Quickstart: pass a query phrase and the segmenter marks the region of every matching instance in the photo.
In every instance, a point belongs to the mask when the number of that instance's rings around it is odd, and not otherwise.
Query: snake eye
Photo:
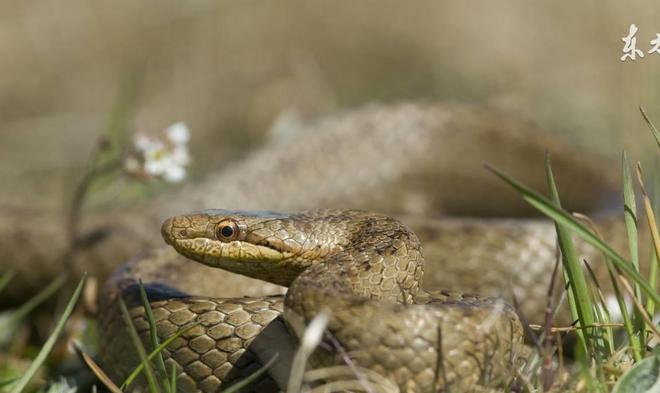
[[[230,241],[234,240],[238,237],[239,231],[237,224],[231,220],[223,220],[217,225],[216,230],[216,236],[219,240],[224,241]]]

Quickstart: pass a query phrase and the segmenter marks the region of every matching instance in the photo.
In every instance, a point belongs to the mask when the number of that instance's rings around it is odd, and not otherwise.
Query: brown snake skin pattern
[[[515,313],[508,305],[495,299],[448,292],[428,293],[420,289],[424,265],[420,244],[415,234],[399,222],[387,216],[359,211],[328,210],[286,215],[271,213],[251,213],[215,210],[170,218],[163,226],[163,236],[179,253],[203,263],[289,287],[284,303],[284,320],[298,337],[312,318],[324,309],[331,313],[328,330],[350,357],[358,370],[363,370],[375,387],[387,379],[406,392],[430,392],[446,389],[470,390],[480,383],[499,385],[509,381],[518,346],[522,340],[522,327]],[[275,353],[291,351],[292,343],[279,316],[283,310],[282,296],[255,298],[224,299],[189,297],[164,280],[147,286],[160,339],[164,340],[181,328],[195,322],[199,323],[169,345],[165,353],[168,365],[177,367],[179,387],[184,391],[214,392],[252,373]],[[115,295],[133,301],[131,312],[135,325],[147,343],[148,326],[141,306],[137,305],[135,278],[145,258],[115,274]],[[120,366],[131,345],[116,314],[106,313],[105,327],[106,347],[111,349],[105,360]],[[253,391],[276,391],[278,382],[286,381],[286,352],[279,370],[252,386]],[[324,349],[316,352],[309,364],[310,368],[346,364],[333,350]],[[115,374],[119,376],[130,370],[115,366]],[[226,233],[221,229],[232,228]]]

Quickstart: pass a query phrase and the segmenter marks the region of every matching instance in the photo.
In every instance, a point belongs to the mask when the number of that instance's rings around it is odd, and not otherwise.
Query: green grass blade
[[[624,202],[624,217],[628,238],[630,255],[631,261],[636,270],[639,271],[639,263],[638,230],[637,228],[638,222],[636,207],[636,203],[633,185],[632,178],[626,152],[624,151],[622,155],[623,179],[623,184],[624,188],[623,192]],[[637,287],[636,295],[641,297],[641,290]]]
[[[142,282],[140,279],[139,286],[141,298],[145,312],[145,314],[149,327],[150,339],[152,348],[158,348],[160,344],[158,337],[152,310],[152,309]],[[167,372],[162,355],[161,350],[155,353],[155,360],[156,368],[164,380],[167,380]],[[169,383],[164,385],[169,388]]]
[[[630,168],[626,152],[623,150],[622,157],[623,189],[624,205],[624,220],[628,237],[629,251],[632,264],[636,271],[639,272],[639,250],[638,219],[636,205],[636,200]],[[638,361],[642,358],[640,339],[643,335],[644,329],[644,320],[638,309],[634,309],[633,328],[634,335],[630,336],[630,331],[627,331],[635,360]],[[642,300],[642,292],[639,284],[635,283],[635,296]],[[617,299],[617,302],[625,304],[622,299]],[[627,310],[621,309],[623,313],[627,314]],[[624,319],[624,323],[631,322]],[[617,297],[621,294],[617,292]]]
[[[594,321],[592,309],[593,305],[575,246],[573,243],[570,230],[565,226],[557,222],[555,225],[560,249],[562,253],[562,260],[568,275],[570,287],[573,293],[573,299],[576,303],[577,307],[578,317],[582,326],[592,326]],[[546,154],[545,167],[549,192],[551,201],[556,207],[561,208],[561,205],[558,192],[550,164],[549,158]]]
[[[611,259],[607,258],[608,268],[608,272],[613,288],[615,297],[620,310],[629,344],[632,350],[633,356],[636,362],[642,359],[642,353],[643,349],[641,344],[640,337],[636,332],[626,304],[624,295],[621,290],[617,281],[615,269],[613,267]],[[641,314],[639,318],[642,318]]]
[[[594,305],[594,309],[595,321],[599,324],[605,326],[609,326],[602,329],[606,338],[605,342],[607,351],[607,356],[609,357],[615,352],[614,337],[611,325],[612,323],[610,310],[608,309],[602,289],[593,271],[587,262],[585,265],[591,279],[588,283],[593,299],[597,299],[598,303]]]
[[[170,391],[172,392],[176,392],[177,380],[176,369],[176,365],[172,363],[172,367],[170,377]]]
[[[580,326],[592,326],[594,322],[592,303],[584,275],[582,271],[576,249],[571,238],[570,229],[556,221],[555,225],[560,249],[562,256],[562,262],[569,286],[569,301],[576,306],[572,309],[576,313],[574,316],[579,322]],[[550,164],[549,156],[546,154],[545,164],[545,168],[550,199],[556,207],[561,208],[561,205],[558,192]],[[580,343],[585,345],[585,351],[591,342],[591,329],[578,329],[577,333]]]
[[[263,374],[273,365],[277,358],[279,354],[275,354],[269,361],[249,376],[234,384],[221,392],[224,393],[236,393],[240,391],[244,388],[257,381],[259,377]]]
[[[1,275],[0,280],[0,291],[1,293],[15,275],[15,270],[10,270],[6,272]]]
[[[157,393],[161,390],[158,387],[151,364],[147,357],[146,352],[133,323],[130,315],[124,302],[120,297],[119,303],[123,318],[134,346],[137,352],[144,370],[145,377],[147,381],[149,388],[152,393]]]
[[[78,284],[72,296],[67,304],[63,313],[59,319],[54,329],[26,372],[25,373],[12,389],[11,393],[18,393],[22,392],[29,382],[34,376],[43,363],[54,346],[58,338],[65,326],[66,322],[72,313],[79,298],[86,279],[86,273]]]
[[[568,278],[569,290],[569,303],[574,303],[575,307],[570,310],[576,310],[580,329],[577,330],[578,342],[582,347],[585,357],[581,359],[583,369],[588,369],[590,364],[589,355],[596,358],[597,364],[601,364],[606,345],[593,328],[595,320],[594,311],[595,306],[592,300],[576,249],[572,239],[571,229],[556,221],[555,224],[559,246],[561,251],[564,270]],[[559,196],[550,163],[549,154],[545,156],[545,169],[550,197],[549,201],[557,208],[562,209]],[[594,384],[590,373],[584,373],[587,387],[593,390]],[[595,370],[600,380],[604,380],[604,376],[600,367]]]
[[[199,324],[199,322],[196,322],[182,328],[176,332],[176,333],[169,337],[156,347],[147,357],[149,361],[153,360],[158,354],[161,354],[162,350],[168,346],[172,342],[177,338]],[[135,368],[121,385],[122,389],[130,385],[144,368],[144,364],[140,364]]]
[[[549,200],[493,167],[487,164],[488,169],[519,192],[523,199],[542,213],[559,223],[568,227],[577,235],[610,258],[615,266],[628,275],[634,282],[639,284],[643,291],[648,296],[650,301],[660,305],[660,296],[638,272],[632,267],[631,263],[624,258],[566,211],[556,206]]]
[[[0,388],[3,388],[12,384],[19,380],[19,377],[15,377],[7,380],[0,381]]]
[[[10,317],[0,323],[0,332],[16,324],[39,305],[47,299],[61,287],[66,282],[66,274],[62,274],[55,279],[51,283],[29,300],[22,305],[12,313]]]

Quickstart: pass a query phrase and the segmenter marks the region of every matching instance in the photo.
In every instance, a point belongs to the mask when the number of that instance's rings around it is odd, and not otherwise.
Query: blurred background
[[[283,2],[202,0],[96,1],[0,0],[0,207],[27,206],[58,212],[66,208],[101,136],[116,128],[155,134],[180,120],[190,127],[190,179],[195,180],[279,136],[277,130],[329,114],[375,102],[390,103],[412,100],[464,103],[501,110],[536,124],[579,148],[619,160],[621,149],[627,149],[634,161],[657,149],[637,108],[644,106],[651,119],[660,125],[660,54],[646,54],[660,29],[660,8],[655,1],[622,2],[613,0],[557,1],[534,2],[521,0],[461,1],[304,1]],[[96,205],[145,196],[144,188],[128,193],[129,180],[94,196]],[[634,61],[621,61],[624,37],[633,23],[639,28],[636,44],[646,55]],[[151,192],[175,186],[162,183],[152,184]],[[50,242],[57,243],[46,236],[44,255],[51,255]]]
[[[580,3],[511,1],[418,1],[413,5],[396,1],[326,2],[191,1],[95,2],[72,0],[66,2],[9,0],[0,3],[0,194],[0,203],[60,206],[76,182],[98,136],[105,131],[119,96],[130,91],[130,129],[155,132],[177,121],[185,121],[192,131],[193,178],[243,154],[248,149],[268,141],[267,131],[282,113],[294,113],[303,120],[372,102],[392,102],[413,99],[465,102],[503,109],[531,121],[585,149],[616,156],[624,146],[637,158],[651,142],[637,108],[643,104],[652,118],[660,122],[660,55],[648,54],[641,60],[621,62],[623,41],[631,23],[638,25],[637,47],[646,52],[660,27],[660,8],[652,2],[585,1]]]

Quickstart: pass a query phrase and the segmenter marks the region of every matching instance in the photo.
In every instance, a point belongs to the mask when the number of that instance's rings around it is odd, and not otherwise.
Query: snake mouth
[[[176,250],[192,259],[212,266],[225,267],[227,263],[234,262],[244,264],[251,262],[280,262],[290,257],[288,254],[263,245],[258,245],[242,241],[238,241],[224,242],[212,239],[201,237],[186,239],[174,239],[171,244]]]
[[[300,272],[292,267],[289,262],[291,255],[271,248],[241,241],[224,242],[201,237],[203,238],[173,239],[170,244],[181,254],[188,258],[208,266],[221,269],[254,278],[271,282],[278,285],[288,286]]]

